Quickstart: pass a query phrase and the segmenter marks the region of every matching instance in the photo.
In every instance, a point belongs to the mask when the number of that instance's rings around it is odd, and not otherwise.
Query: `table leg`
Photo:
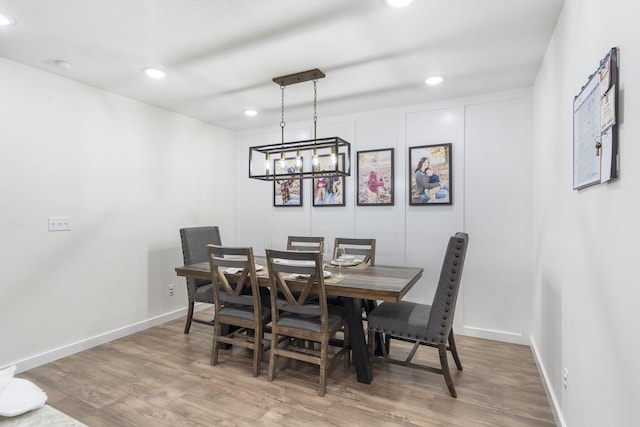
[[[360,299],[352,298],[344,298],[344,302],[345,312],[349,329],[350,342],[352,353],[352,359],[356,369],[356,373],[358,382],[363,383],[370,384],[372,380],[372,368],[368,351],[365,339],[365,334],[362,322],[362,308]]]

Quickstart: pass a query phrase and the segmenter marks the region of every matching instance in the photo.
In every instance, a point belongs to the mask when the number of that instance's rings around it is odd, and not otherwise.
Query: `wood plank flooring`
[[[183,334],[184,317],[24,372],[17,376],[33,381],[49,395],[48,404],[90,426],[215,426],[276,425],[299,426],[322,425],[370,426],[555,426],[554,420],[529,347],[456,335],[456,340],[464,371],[457,371],[450,356],[458,399],[450,398],[442,376],[427,372],[375,361],[373,383],[369,385],[357,383],[353,368],[347,370],[338,362],[329,374],[326,396],[317,396],[318,367],[294,361],[280,360],[276,379],[272,383],[267,380],[268,352],[263,360],[262,375],[251,377],[251,353],[243,349],[221,350],[218,366],[210,366],[212,327],[194,322],[189,335]],[[437,350],[421,347],[413,361],[438,365]],[[410,344],[392,341],[392,354],[399,358],[410,350]],[[208,310],[195,314],[201,317],[209,315]]]

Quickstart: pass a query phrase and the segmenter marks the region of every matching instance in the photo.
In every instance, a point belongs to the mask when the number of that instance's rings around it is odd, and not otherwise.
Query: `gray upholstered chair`
[[[235,345],[253,350],[253,376],[259,375],[263,351],[269,348],[263,346],[264,326],[271,321],[271,311],[266,299],[264,305],[260,294],[253,252],[252,248],[235,248],[212,245],[206,245],[212,278],[213,289],[215,304],[215,322],[211,361],[211,365],[217,365],[221,343]],[[230,283],[225,273],[239,275]],[[231,329],[222,327],[223,324],[238,327]]]
[[[322,251],[324,243],[324,237],[300,236],[288,236],[287,243],[287,250],[302,251],[314,251],[318,250]]]
[[[345,366],[349,366],[350,347],[344,307],[331,306],[328,304],[323,275],[322,256],[321,252],[280,251],[266,249],[269,274],[272,317],[271,330],[271,347],[268,378],[270,382],[276,377],[276,365],[278,356],[320,365],[320,376],[318,394],[322,397],[326,391],[327,372],[330,366],[343,355]],[[330,339],[344,327],[344,343],[338,352],[329,352]],[[319,344],[319,349],[314,345],[306,345],[310,342]]]
[[[411,367],[423,369],[444,375],[451,397],[457,397],[448,365],[447,350],[451,352],[458,370],[463,370],[457,351],[452,327],[457,297],[461,280],[468,242],[468,233],[457,233],[449,239],[442,267],[439,280],[432,304],[428,305],[402,301],[398,303],[384,302],[368,315],[369,345],[372,354],[375,333],[384,333],[387,338],[387,346],[392,338],[416,343],[406,359],[401,361],[390,358],[386,350],[384,356],[387,361]],[[438,348],[441,368],[414,364],[410,362],[420,345]]]
[[[184,264],[187,265],[208,261],[206,245],[208,244],[221,245],[221,239],[218,226],[205,226],[199,227],[184,228],[180,229],[180,234],[182,246]],[[195,302],[202,302],[210,304],[214,304],[213,288],[210,280],[187,278],[188,304],[188,311],[184,333],[188,335],[192,321],[205,324],[214,325],[214,320],[204,320],[193,317]]]

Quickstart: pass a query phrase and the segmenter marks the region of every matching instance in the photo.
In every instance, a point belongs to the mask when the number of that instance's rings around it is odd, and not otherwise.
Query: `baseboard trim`
[[[67,345],[12,363],[6,366],[17,365],[16,373],[24,372],[28,370],[54,361],[105,343],[140,331],[187,315],[187,308],[183,308],[148,319],[89,338]],[[196,304],[193,311],[198,311],[211,305],[205,304]]]
[[[533,356],[542,380],[542,382],[547,398],[550,403],[551,409],[557,426],[566,427],[566,423],[563,416],[557,397],[552,388],[551,383],[543,363],[542,362],[539,352],[534,339],[530,336],[530,347],[532,350]]]
[[[466,326],[460,326],[454,325],[454,329],[456,334],[464,335],[473,337],[493,340],[510,343],[525,345],[529,346],[529,339],[521,334],[519,334],[503,331],[484,329]]]

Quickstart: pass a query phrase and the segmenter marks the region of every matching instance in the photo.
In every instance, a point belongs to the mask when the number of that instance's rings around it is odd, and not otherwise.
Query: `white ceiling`
[[[318,81],[318,122],[329,116],[531,86],[564,0],[416,0],[406,9],[390,9],[380,0],[0,0],[0,11],[11,15],[16,24],[0,30],[0,56],[5,58],[233,130],[269,125],[279,129],[281,95],[279,86],[271,81],[276,77],[319,67],[327,77]],[[309,82],[287,86],[285,90],[285,121],[312,120],[313,84]],[[150,80],[141,71],[146,66],[162,67],[170,74],[163,80]],[[424,78],[439,73],[447,78],[438,88],[425,86]],[[247,118],[242,112],[249,107],[261,111],[257,117]],[[70,70],[57,66],[54,61],[68,62]]]

